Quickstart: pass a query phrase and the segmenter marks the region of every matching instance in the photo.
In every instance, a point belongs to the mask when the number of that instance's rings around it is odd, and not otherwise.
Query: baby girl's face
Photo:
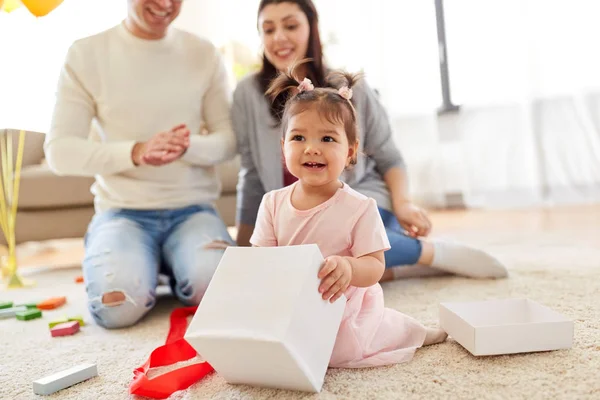
[[[312,186],[322,186],[334,183],[336,184],[341,174],[356,151],[356,146],[350,146],[342,123],[335,124],[328,121],[314,108],[309,109],[290,118],[283,144],[283,150],[288,170],[302,182]]]

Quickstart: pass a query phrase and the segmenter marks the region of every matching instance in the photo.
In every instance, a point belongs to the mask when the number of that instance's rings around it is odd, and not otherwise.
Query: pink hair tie
[[[309,78],[304,78],[304,80],[299,84],[298,89],[299,93],[306,91],[314,90],[314,86]]]
[[[339,95],[347,100],[349,100],[352,98],[353,92],[348,86],[342,86],[338,91]]]

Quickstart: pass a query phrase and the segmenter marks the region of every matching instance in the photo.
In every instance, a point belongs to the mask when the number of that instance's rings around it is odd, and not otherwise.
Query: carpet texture
[[[513,297],[526,297],[539,302],[573,319],[575,323],[575,338],[573,349],[552,352],[475,358],[450,338],[447,342],[421,349],[410,363],[388,367],[357,370],[329,370],[322,392],[318,395],[229,385],[215,373],[187,390],[173,394],[172,399],[396,399],[599,399],[600,392],[600,206],[583,209],[502,213],[462,212],[433,214],[435,234],[481,247],[493,253],[510,268],[510,279],[498,281],[477,281],[454,277],[436,277],[395,281],[383,284],[387,305],[413,316],[433,327],[438,321],[438,303],[444,301],[467,301]],[[128,388],[132,373],[167,336],[169,310],[180,305],[167,294],[161,297],[156,308],[137,326],[123,330],[107,331],[94,324],[86,309],[86,298],[83,285],[74,283],[73,278],[81,272],[76,269],[60,269],[52,271],[38,271],[30,275],[38,283],[34,289],[0,291],[0,301],[29,302],[60,295],[68,296],[68,304],[58,310],[45,312],[42,319],[24,322],[13,319],[0,320],[0,399],[37,399],[32,390],[32,381],[80,363],[95,362],[100,376],[47,397],[65,399],[129,399]],[[81,332],[71,337],[51,338],[47,325],[50,320],[65,315],[83,314],[88,323]]]

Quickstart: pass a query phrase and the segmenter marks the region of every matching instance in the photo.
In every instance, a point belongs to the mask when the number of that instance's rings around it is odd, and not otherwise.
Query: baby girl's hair
[[[328,121],[333,124],[342,123],[350,146],[354,145],[357,141],[357,120],[355,108],[350,100],[352,96],[352,87],[361,79],[361,75],[338,71],[331,72],[326,78],[329,88],[314,88],[309,80],[299,81],[297,72],[299,68],[311,60],[305,59],[291,66],[287,73],[280,73],[269,86],[266,95],[273,100],[283,93],[291,90],[293,94],[287,100],[281,121],[281,127],[285,134],[290,118],[303,112],[313,107]],[[355,154],[350,163],[355,165],[357,160]]]

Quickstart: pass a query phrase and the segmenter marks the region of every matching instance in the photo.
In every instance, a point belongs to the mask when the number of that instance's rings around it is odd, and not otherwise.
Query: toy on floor
[[[78,322],[80,326],[85,326],[85,323],[82,316],[78,315],[72,317],[68,317],[64,314],[63,316],[48,323],[48,325],[50,329],[57,325],[69,322]]]
[[[0,310],[0,319],[8,318],[12,318],[15,317],[16,313],[25,311],[28,309],[24,306],[18,306],[9,308],[1,309]]]
[[[38,303],[36,302],[32,303],[28,303],[16,305],[19,306],[23,306],[27,308],[28,309],[36,309]]]
[[[84,281],[84,277],[82,276],[78,276],[75,278],[75,282],[78,283],[83,283]]]
[[[37,380],[33,382],[33,390],[35,394],[42,395],[48,395],[94,377],[98,375],[96,364],[82,364],[46,377]]]
[[[51,310],[59,307],[65,304],[66,302],[66,297],[54,297],[37,304],[37,308],[41,310]]]
[[[22,320],[25,321],[43,317],[42,316],[42,312],[38,309],[26,309],[25,311],[21,311],[16,313],[15,315],[18,320]]]
[[[0,302],[0,309],[5,309],[14,307],[13,306],[13,302]]]
[[[72,335],[80,331],[80,325],[78,321],[72,321],[70,322],[62,323],[55,326],[50,329],[52,337],[65,336]]]
[[[85,323],[82,316],[78,315],[73,317],[68,318],[69,323],[70,322],[75,321],[79,322],[80,327],[81,326],[85,326]]]
[[[70,322],[70,320],[66,317],[68,316],[64,316],[60,318],[52,321],[48,323],[49,328],[51,329],[58,325]]]

